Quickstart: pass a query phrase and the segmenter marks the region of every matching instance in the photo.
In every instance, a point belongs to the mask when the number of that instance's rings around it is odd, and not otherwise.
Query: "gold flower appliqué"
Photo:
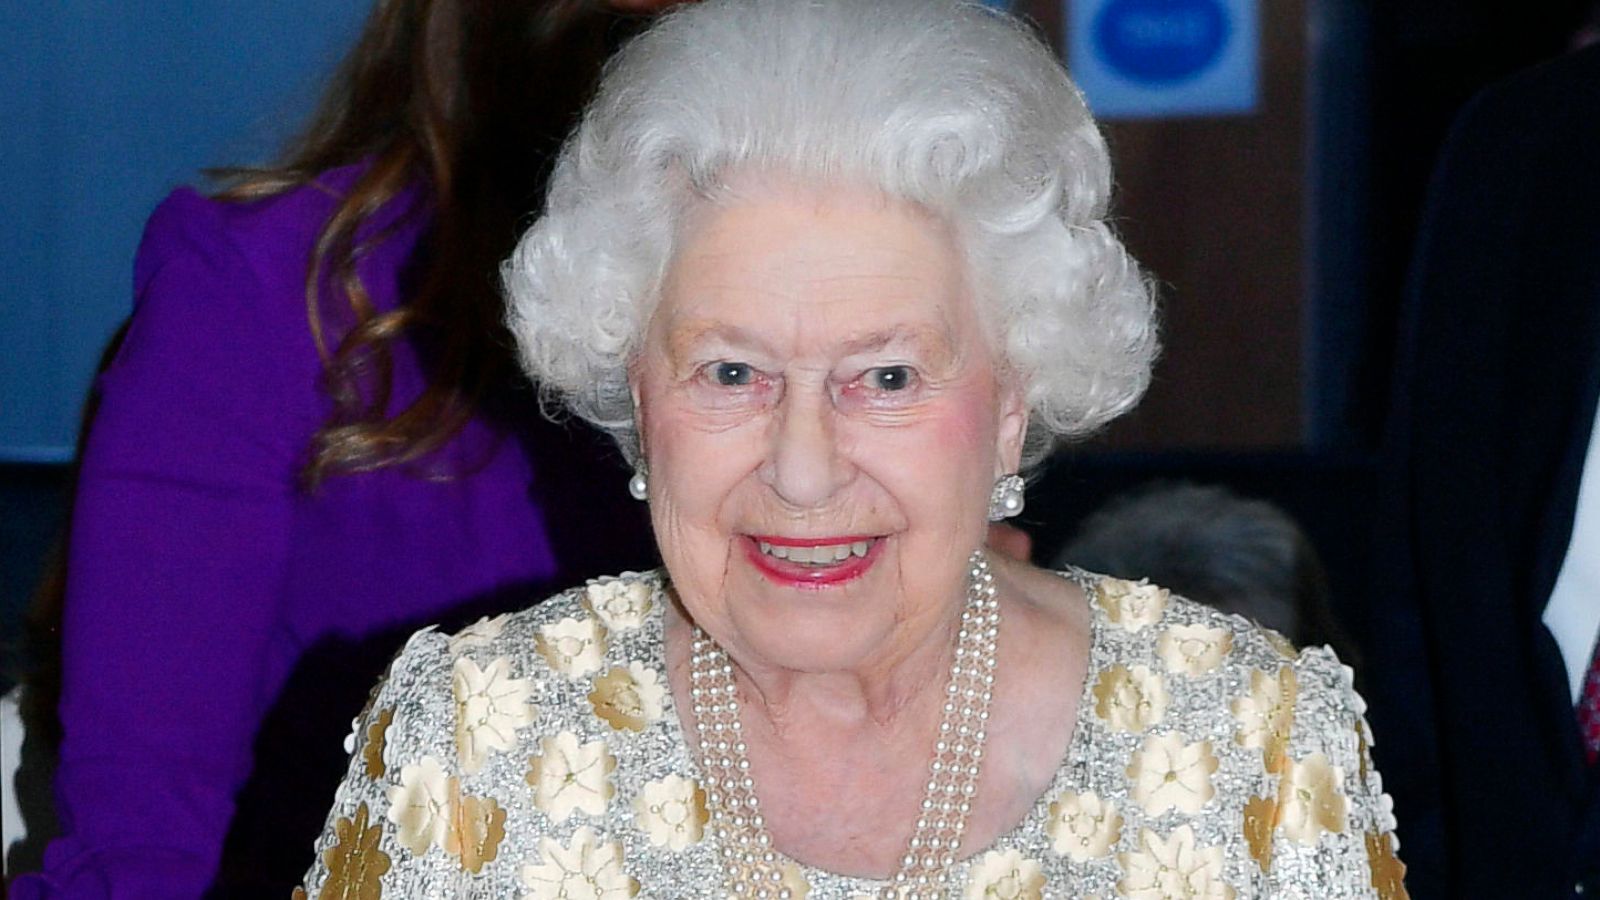
[[[1128,667],[1117,664],[1101,673],[1093,688],[1096,715],[1107,722],[1113,729],[1129,732],[1143,731],[1162,720],[1169,701],[1169,694],[1160,677],[1145,666]]]
[[[1282,666],[1274,675],[1253,669],[1250,674],[1250,693],[1233,701],[1231,709],[1240,726],[1235,738],[1240,746],[1262,749],[1264,767],[1268,773],[1280,773],[1284,769],[1293,722],[1298,683],[1292,667]]]
[[[1321,753],[1314,753],[1304,760],[1292,763],[1282,777],[1279,795],[1278,824],[1287,837],[1305,846],[1314,846],[1323,832],[1342,833],[1346,826],[1348,803],[1340,787],[1344,774]]]
[[[660,719],[664,711],[666,689],[658,673],[636,661],[629,663],[627,667],[615,667],[595,680],[593,689],[588,697],[595,714],[616,730],[642,731],[650,724]]]
[[[377,710],[367,729],[367,739],[362,751],[364,766],[368,777],[375,780],[384,777],[387,768],[384,758],[384,753],[386,742],[386,733],[393,721],[394,711],[388,707]]]
[[[558,622],[542,625],[534,641],[535,651],[556,671],[571,678],[581,678],[593,673],[601,667],[607,647],[606,631],[596,619],[588,617],[581,619],[566,617]]]
[[[507,814],[494,798],[482,798],[474,796],[462,796],[454,805],[454,814],[444,847],[447,852],[457,857],[463,869],[471,874],[478,874],[485,863],[492,861],[496,858],[499,846],[505,835],[504,827]]]
[[[1222,879],[1225,866],[1223,848],[1219,846],[1199,847],[1193,829],[1187,824],[1174,830],[1167,839],[1148,829],[1141,830],[1138,850],[1117,854],[1124,873],[1117,885],[1118,894],[1131,900],[1233,900],[1236,891]]]
[[[541,754],[531,760],[526,782],[534,788],[534,805],[554,822],[564,822],[575,810],[594,816],[604,815],[608,801],[616,794],[612,778],[617,762],[602,739],[580,744],[575,733],[564,731],[540,739]]]
[[[1246,803],[1243,810],[1243,831],[1250,854],[1264,873],[1271,868],[1273,848],[1273,835],[1277,820],[1277,805],[1274,798],[1265,796],[1252,796]]]
[[[379,847],[382,831],[379,825],[369,825],[369,810],[366,803],[360,803],[351,819],[339,818],[334,826],[337,843],[323,853],[328,876],[319,894],[319,900],[378,900],[381,896],[381,878],[390,868],[391,860]]]
[[[591,900],[627,900],[638,893],[640,885],[625,873],[622,866],[622,848],[619,842],[602,840],[586,825],[575,832],[566,846],[549,837],[540,838],[540,863],[523,865],[521,872],[522,883],[531,890],[524,896],[533,900],[569,900],[573,898],[587,898]]]
[[[469,774],[479,771],[490,752],[508,750],[516,744],[515,731],[533,722],[533,711],[529,703],[531,688],[529,680],[511,677],[511,662],[505,657],[495,658],[486,669],[480,669],[470,657],[456,658],[453,671],[453,692],[457,705],[457,746],[463,770]]]
[[[1170,626],[1163,631],[1157,643],[1157,651],[1169,671],[1189,677],[1198,677],[1216,669],[1232,648],[1232,634],[1222,629],[1199,624]]]
[[[990,851],[972,864],[965,892],[965,900],[1042,900],[1045,881],[1040,863],[1025,857],[1015,849]]]
[[[585,589],[583,604],[611,631],[624,631],[634,629],[642,625],[653,606],[651,585],[627,572],[622,577],[598,579],[590,582]]]
[[[635,820],[652,843],[676,851],[682,850],[700,841],[710,818],[706,792],[693,781],[672,773],[663,779],[646,783],[634,801]]]
[[[1095,594],[1096,600],[1110,622],[1129,631],[1136,632],[1161,620],[1170,595],[1168,590],[1150,584],[1144,580],[1134,582],[1112,578],[1104,578],[1099,583]]]
[[[1409,895],[1404,885],[1405,866],[1395,854],[1391,834],[1379,832],[1368,832],[1365,837],[1370,873],[1370,881],[1380,900],[1409,900]]]
[[[1220,766],[1209,741],[1186,743],[1180,733],[1168,733],[1147,737],[1125,772],[1131,781],[1134,798],[1149,815],[1159,815],[1171,808],[1190,815],[1198,813],[1215,794],[1211,776]]]
[[[1049,807],[1049,819],[1046,830],[1055,852],[1081,862],[1106,856],[1119,839],[1123,825],[1123,818],[1111,804],[1092,792],[1081,793],[1063,792]]]

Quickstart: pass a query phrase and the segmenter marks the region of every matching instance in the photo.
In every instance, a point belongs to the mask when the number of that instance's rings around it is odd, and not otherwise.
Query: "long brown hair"
[[[217,169],[223,199],[245,203],[309,184],[330,168],[367,160],[365,170],[321,230],[307,273],[306,303],[310,326],[321,350],[335,413],[314,438],[303,474],[311,486],[332,473],[362,471],[417,459],[443,444],[497,391],[513,383],[514,369],[502,325],[495,266],[514,244],[519,219],[536,211],[555,152],[575,121],[612,46],[641,26],[641,18],[609,12],[599,0],[380,0],[303,134],[273,167]],[[377,312],[354,269],[365,247],[356,242],[363,225],[402,193],[419,185],[427,191],[432,222],[418,286],[398,310]],[[59,741],[60,627],[66,592],[66,534],[71,531],[69,523],[45,564],[30,606],[26,637],[29,655],[23,713],[29,734],[42,736],[50,749]],[[409,336],[421,339],[430,350],[429,387],[393,417],[385,415],[390,398],[390,347]],[[325,272],[343,295],[355,324],[335,342],[324,325],[331,318],[317,289]],[[100,399],[91,392],[79,431],[79,460]],[[102,355],[102,371],[114,355],[127,326],[125,322]],[[75,495],[76,462],[65,494]]]
[[[608,50],[638,19],[609,12],[600,0],[379,0],[307,127],[278,164],[263,168],[219,170],[221,199],[246,202],[312,183],[327,169],[364,162],[364,168],[319,233],[305,279],[308,322],[320,354],[333,413],[312,439],[302,476],[312,488],[329,474],[356,472],[415,461],[446,443],[496,393],[517,382],[504,326],[495,266],[514,247],[519,220],[536,212],[553,157],[597,79]],[[421,187],[430,224],[409,294],[395,310],[377,310],[357,273],[357,261],[384,235],[363,227],[403,193]],[[414,341],[428,368],[424,393],[391,412],[393,348],[402,340]]]

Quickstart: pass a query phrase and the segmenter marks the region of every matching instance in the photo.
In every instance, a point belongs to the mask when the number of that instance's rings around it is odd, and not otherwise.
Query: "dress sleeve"
[[[101,405],[88,434],[73,511],[63,629],[62,742],[56,786],[63,833],[47,850],[44,872],[15,884],[15,897],[185,898],[199,896],[214,877],[238,790],[250,772],[252,739],[272,696],[265,674],[270,641],[283,638],[279,605],[299,460],[317,421],[315,375],[319,365],[305,325],[304,299],[269,287],[238,237],[230,233],[220,205],[185,190],[168,199],[149,221],[136,263],[134,310],[123,345],[99,381]]]
[[[337,791],[323,832],[315,843],[315,860],[293,898],[435,898],[468,896],[469,879],[463,862],[461,777],[455,740],[456,722],[451,655],[446,637],[426,629],[413,636],[376,689],[366,710],[358,717],[349,745],[352,751],[347,773]]]
[[[1275,898],[1375,898],[1389,900],[1408,897],[1403,882],[1405,868],[1398,858],[1392,803],[1369,756],[1373,737],[1364,715],[1367,706],[1353,687],[1353,673],[1328,647],[1303,650],[1292,669],[1297,695],[1287,753],[1278,776],[1278,794],[1268,802],[1254,801],[1246,807],[1246,832],[1255,841],[1266,837],[1263,846],[1270,855],[1269,876]]]

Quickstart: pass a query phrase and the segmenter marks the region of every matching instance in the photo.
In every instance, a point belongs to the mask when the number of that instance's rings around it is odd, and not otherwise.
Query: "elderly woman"
[[[353,759],[305,887],[317,897],[1085,897],[1181,898],[1402,896],[1389,816],[1349,672],[1325,649],[1296,652],[1279,637],[1144,584],[1042,570],[982,552],[986,523],[1021,510],[1021,469],[1132,405],[1146,383],[1155,345],[1148,285],[1103,221],[1110,179],[1105,149],[1081,98],[1047,50],[1011,19],[953,0],[711,0],[674,13],[624,50],[558,164],[547,208],[506,268],[526,367],[572,411],[610,430],[636,466],[629,487],[648,504],[665,569],[602,580],[451,636],[423,631],[403,651],[356,730]]]

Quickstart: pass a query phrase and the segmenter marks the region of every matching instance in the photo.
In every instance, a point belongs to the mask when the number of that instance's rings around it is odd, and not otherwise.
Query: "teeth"
[[[764,541],[758,542],[759,549],[764,554],[795,563],[815,565],[841,562],[853,556],[864,557],[872,546],[872,540],[833,545],[827,545],[808,547],[773,545]]]

